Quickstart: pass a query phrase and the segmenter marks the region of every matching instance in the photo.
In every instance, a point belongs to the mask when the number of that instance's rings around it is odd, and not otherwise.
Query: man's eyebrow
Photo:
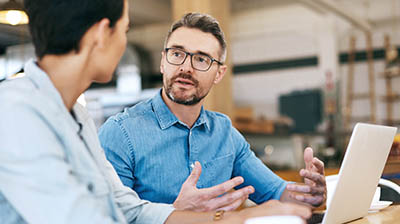
[[[186,49],[182,46],[180,45],[173,45],[169,48],[176,48],[184,50]]]
[[[199,53],[199,54],[207,56],[213,58],[210,54],[207,53],[202,51],[198,51],[197,53]]]
[[[192,53],[195,53],[207,56],[213,58],[210,54],[203,51],[197,51]],[[186,51],[185,47],[181,45],[173,45],[169,47],[174,48],[175,48],[179,49],[184,50]]]

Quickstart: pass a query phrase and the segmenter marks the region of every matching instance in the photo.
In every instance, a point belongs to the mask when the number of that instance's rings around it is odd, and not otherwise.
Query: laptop
[[[391,148],[397,128],[385,126],[361,123],[357,123],[354,128],[338,175],[337,186],[332,194],[332,198],[327,203],[327,208],[322,221],[323,224],[335,224],[348,222],[363,217],[368,214],[368,210],[370,206],[380,178],[382,174],[383,170]]]

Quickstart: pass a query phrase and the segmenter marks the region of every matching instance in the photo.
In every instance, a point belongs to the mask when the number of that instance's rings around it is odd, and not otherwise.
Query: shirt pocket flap
[[[211,187],[219,184],[231,179],[232,173],[233,171],[234,155],[232,152],[231,154],[225,155],[218,157],[215,159],[204,163],[202,167],[203,167],[198,186],[202,188]]]
[[[85,184],[89,192],[97,196],[104,196],[110,193],[110,190],[105,179],[101,175],[91,172],[86,172],[78,171],[80,172],[75,172],[77,176],[81,183]]]

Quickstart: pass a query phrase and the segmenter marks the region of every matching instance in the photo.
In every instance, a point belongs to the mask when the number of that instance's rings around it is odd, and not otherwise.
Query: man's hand
[[[201,173],[201,166],[199,162],[195,162],[195,166],[190,175],[186,180],[182,186],[179,194],[173,205],[176,209],[181,210],[188,210],[200,212],[208,211],[221,210],[230,211],[235,209],[241,205],[243,201],[247,199],[249,194],[253,193],[255,189],[251,186],[248,186],[235,191],[229,192],[235,187],[243,183],[243,177],[236,177],[232,179],[220,184],[209,188],[199,189],[196,186],[196,185]]]
[[[297,183],[293,184],[288,184],[287,187],[289,197],[297,201],[301,202],[306,203],[314,207],[317,207],[325,203],[326,199],[327,192],[324,171],[324,163],[317,158],[313,156],[313,150],[309,147],[304,150],[304,159],[306,167],[305,169],[301,169],[299,173],[304,179],[304,184]]]

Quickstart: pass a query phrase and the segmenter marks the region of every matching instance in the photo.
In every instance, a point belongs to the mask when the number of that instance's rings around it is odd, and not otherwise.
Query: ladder
[[[386,68],[383,74],[383,78],[385,78],[386,90],[386,95],[382,98],[385,100],[386,104],[386,117],[385,124],[392,126],[398,124],[399,122],[394,120],[393,111],[393,105],[395,102],[400,100],[400,95],[396,93],[393,91],[392,84],[392,79],[396,77],[400,77],[400,68],[397,66],[395,66],[391,68],[390,69]],[[385,51],[386,60],[386,64],[387,68],[391,60],[389,55],[391,50],[396,50],[397,52],[397,49],[392,49],[390,42],[390,38],[389,35],[385,35],[384,39]]]
[[[366,48],[368,68],[368,73],[369,87],[367,92],[355,93],[354,90],[354,79],[355,49],[356,39],[353,35],[350,39],[350,44],[348,60],[348,72],[347,81],[346,102],[345,109],[344,126],[345,130],[350,130],[352,122],[361,121],[373,123],[376,123],[376,110],[375,87],[375,82],[374,71],[373,58],[372,37],[371,32],[366,32],[366,41],[367,45]],[[353,115],[353,102],[356,100],[368,100],[370,107],[370,111],[369,116],[361,116],[357,117]]]

